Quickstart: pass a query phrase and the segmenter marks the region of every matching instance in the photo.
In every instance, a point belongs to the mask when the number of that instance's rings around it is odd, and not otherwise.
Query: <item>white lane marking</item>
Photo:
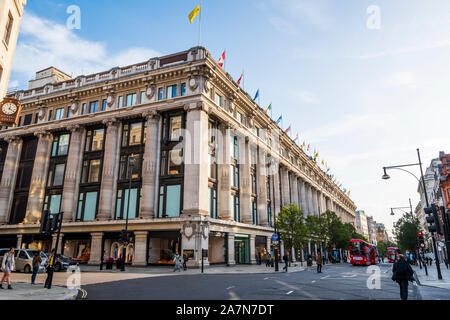
[[[233,291],[229,291],[230,299],[231,300],[239,300],[239,298]]]
[[[235,286],[231,286],[227,288],[225,289],[227,290],[231,290],[229,289],[235,288]]]
[[[317,282],[315,281],[315,280],[311,282],[313,283]]]
[[[305,295],[314,300],[320,300],[317,297],[305,291],[300,288],[285,282],[277,280],[274,280],[281,285],[282,285],[290,289],[298,291]]]
[[[290,291],[285,294],[288,295],[289,295],[295,291]]]
[[[262,280],[265,280],[270,279],[267,277]]]
[[[330,277],[330,275],[322,277],[319,279],[326,279]]]

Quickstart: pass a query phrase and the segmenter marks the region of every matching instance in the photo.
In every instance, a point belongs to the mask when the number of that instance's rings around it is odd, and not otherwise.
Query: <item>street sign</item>
[[[277,241],[279,239],[278,234],[273,234],[272,236],[272,240],[275,241]]]
[[[278,245],[279,243],[279,241],[277,240],[273,240],[272,243],[274,245]]]

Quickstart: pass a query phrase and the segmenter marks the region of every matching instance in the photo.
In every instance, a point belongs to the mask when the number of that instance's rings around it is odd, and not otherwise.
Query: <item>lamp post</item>
[[[126,241],[124,238],[122,253],[122,266],[121,271],[125,271],[126,253],[128,242],[128,221],[130,205],[131,191],[132,179],[133,169],[135,165],[136,161],[135,157],[131,154],[128,158],[129,176],[129,181],[128,196],[127,205],[126,220],[124,234],[126,237]]]
[[[424,178],[420,153],[419,149],[417,149],[418,159],[418,163],[402,165],[383,167],[384,173],[382,177],[382,179],[387,180],[391,177],[387,174],[386,170],[391,169],[395,169],[407,172],[408,173],[414,177],[419,183],[419,184],[422,183],[424,195],[425,195],[426,206],[429,207],[429,202]],[[441,280],[442,278],[437,248],[436,243],[436,241],[433,233],[432,238],[433,248],[435,253],[435,257],[436,261],[435,260],[438,275],[438,279]],[[401,168],[405,167],[409,167],[411,166],[418,166],[420,167],[421,177],[421,181],[412,173],[407,170]]]

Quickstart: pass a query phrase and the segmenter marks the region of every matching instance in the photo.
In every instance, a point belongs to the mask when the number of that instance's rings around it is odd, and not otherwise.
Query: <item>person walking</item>
[[[15,251],[13,247],[11,247],[9,251],[4,255],[2,262],[1,268],[4,273],[0,284],[0,289],[3,289],[3,283],[6,281],[8,285],[7,289],[13,289],[11,285],[10,279],[10,275],[12,271],[15,271],[15,264],[14,251]]]
[[[445,264],[447,269],[449,269],[449,265],[448,258],[445,258],[444,261]]]
[[[402,300],[408,300],[408,287],[409,281],[414,281],[413,275],[414,273],[412,269],[410,264],[405,260],[405,256],[401,253],[398,260],[394,263],[392,271],[393,273],[392,280],[397,282],[400,287],[400,296]]]
[[[180,273],[181,272],[180,263],[180,256],[177,251],[176,253],[173,260],[175,262],[175,266],[173,272],[177,271],[177,269]]]
[[[322,273],[322,262],[323,264],[322,258],[320,252],[319,250],[316,256],[317,272],[318,273]]]
[[[183,270],[186,271],[187,269],[187,263],[189,259],[189,258],[185,253],[183,256]]]
[[[271,259],[271,255],[269,252],[268,257],[266,263],[266,267],[270,267],[271,266],[271,262],[272,258]]]
[[[31,279],[31,285],[35,285],[35,282],[37,274],[38,274],[41,263],[42,263],[41,250],[38,250],[38,251],[34,256],[32,261],[33,271]]]
[[[286,251],[283,257],[283,260],[285,264],[285,267],[284,265],[283,270],[285,270],[285,272],[288,272],[289,260],[289,255]]]

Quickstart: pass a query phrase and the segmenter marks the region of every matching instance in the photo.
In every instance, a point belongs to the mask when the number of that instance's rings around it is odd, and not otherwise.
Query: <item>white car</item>
[[[15,263],[16,271],[18,272],[31,273],[33,269],[32,267],[32,263],[34,255],[37,254],[38,250],[24,249],[15,249],[14,255],[15,257]],[[46,263],[47,257],[42,251],[41,256],[42,260],[40,268],[39,267],[39,272],[44,272]],[[8,249],[0,249],[0,259],[3,259],[4,254],[10,250]]]

